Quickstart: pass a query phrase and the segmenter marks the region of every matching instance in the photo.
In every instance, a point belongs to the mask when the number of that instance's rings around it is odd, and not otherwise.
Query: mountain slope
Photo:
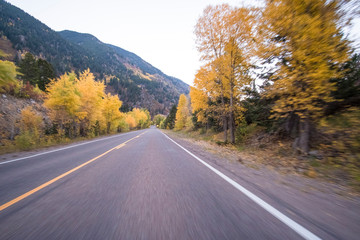
[[[71,31],[56,32],[20,9],[2,0],[0,0],[0,36],[3,40],[10,41],[16,53],[13,60],[17,61],[24,52],[30,52],[40,58],[46,59],[53,65],[58,75],[74,70],[81,71],[89,68],[96,75],[98,79],[107,79],[107,89],[114,93],[118,93],[120,98],[124,103],[124,108],[141,107],[148,108],[152,115],[159,113],[167,113],[170,107],[175,104],[178,98],[181,93],[188,93],[189,86],[185,83],[178,79],[168,76],[161,71],[134,54],[123,49],[112,45],[103,43],[93,36],[89,34],[84,34]],[[0,46],[7,46],[5,43]]]

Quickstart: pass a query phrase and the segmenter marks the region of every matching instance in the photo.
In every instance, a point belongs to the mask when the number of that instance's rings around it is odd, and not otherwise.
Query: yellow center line
[[[140,136],[145,133],[142,133],[109,150],[78,166],[58,176],[39,186],[27,192],[8,202],[0,206],[0,211],[1,211],[24,199],[29,196],[44,188],[68,175],[98,159],[112,151],[116,149],[120,149],[121,147],[125,146],[125,144],[131,141],[136,138],[140,137]]]

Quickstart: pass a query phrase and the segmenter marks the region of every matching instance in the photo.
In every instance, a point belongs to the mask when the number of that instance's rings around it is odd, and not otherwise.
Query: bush
[[[245,121],[244,121],[240,123],[236,130],[235,136],[236,138],[236,142],[241,143],[239,142],[244,142],[258,129],[257,124],[253,123],[248,125]]]
[[[28,150],[32,148],[32,147],[36,145],[36,143],[35,139],[33,135],[30,131],[26,131],[15,137],[15,143],[18,149],[23,150]]]

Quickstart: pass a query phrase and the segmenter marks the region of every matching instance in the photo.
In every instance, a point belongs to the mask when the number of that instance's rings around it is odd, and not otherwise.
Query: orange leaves
[[[149,112],[145,109],[134,108],[132,111],[127,113],[125,119],[125,120],[128,125],[130,129],[139,128],[145,128],[149,126],[150,124],[150,116]]]

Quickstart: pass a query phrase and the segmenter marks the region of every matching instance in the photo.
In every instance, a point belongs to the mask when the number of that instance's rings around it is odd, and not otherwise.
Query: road
[[[348,229],[341,229],[332,221],[313,224],[314,220],[307,220],[307,214],[289,214],[282,211],[281,201],[266,199],[261,195],[259,200],[264,200],[265,207],[257,202],[239,189],[244,183],[250,194],[259,191],[248,184],[237,181],[231,184],[231,176],[227,181],[221,174],[222,170],[204,165],[206,159],[194,157],[159,130],[152,128],[119,135],[70,147],[36,155],[36,156],[0,162],[0,239],[184,239],[343,239],[356,239],[359,235],[359,230],[355,226],[359,226],[358,217],[359,209],[352,210],[356,215],[349,219]],[[289,219],[281,219],[282,213],[284,217]],[[266,207],[269,202],[270,210]]]

